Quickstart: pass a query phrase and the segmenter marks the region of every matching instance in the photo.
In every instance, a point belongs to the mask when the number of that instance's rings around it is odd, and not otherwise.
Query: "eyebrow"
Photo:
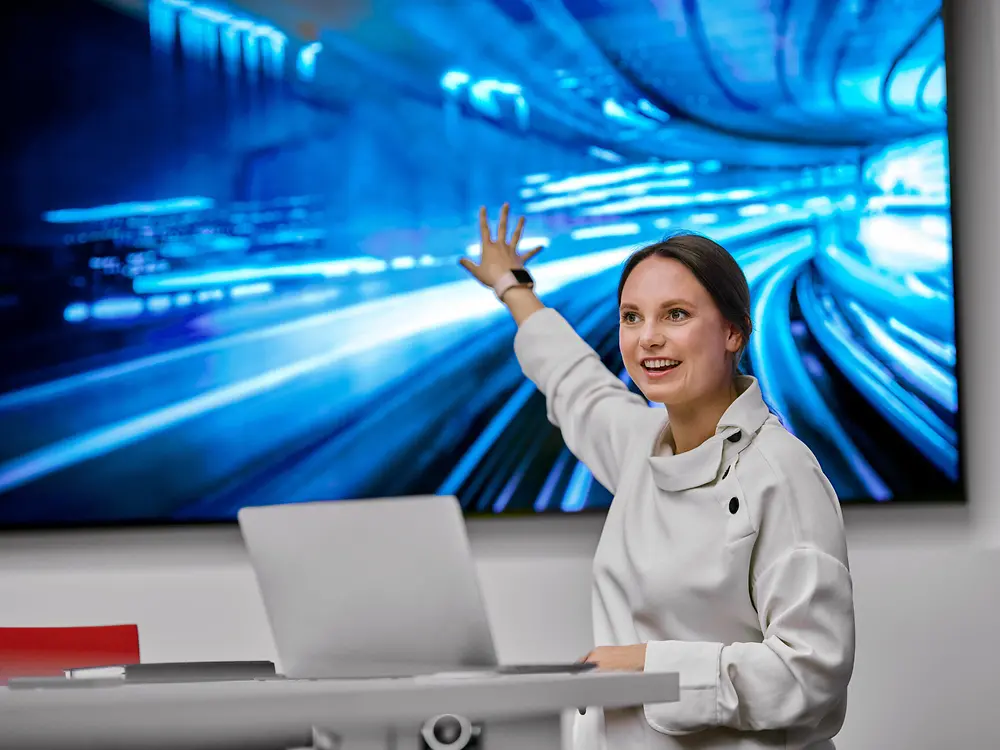
[[[695,306],[691,302],[681,299],[672,299],[663,302],[657,307],[661,310],[679,307],[685,307],[692,308]],[[631,303],[623,302],[619,309],[622,311],[628,310],[633,311],[638,311],[639,307]]]

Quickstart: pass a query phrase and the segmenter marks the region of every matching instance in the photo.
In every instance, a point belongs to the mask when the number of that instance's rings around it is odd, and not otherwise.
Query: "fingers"
[[[525,222],[525,217],[519,217],[509,244],[507,240],[508,223],[510,207],[508,203],[504,203],[500,212],[496,240],[492,236],[489,225],[487,210],[485,206],[481,206],[479,210],[479,218],[480,240],[484,247],[495,242],[501,245],[506,245],[515,251],[521,239]],[[531,253],[536,253],[542,248],[538,248]]]
[[[486,206],[481,206],[480,209],[479,214],[480,236],[481,242],[484,246],[491,242],[491,238],[487,214]]]
[[[479,272],[479,267],[468,258],[461,258],[459,262],[473,277],[482,282]]]
[[[518,220],[513,234],[511,239],[510,246],[511,250],[516,252],[519,243],[521,238],[525,222],[524,216],[520,216]]]
[[[543,246],[539,246],[529,251],[521,256],[522,262],[526,264],[528,262],[538,254],[543,248]]]
[[[504,203],[501,209],[497,233],[497,241],[502,244],[507,243],[507,224],[509,212],[509,203]]]

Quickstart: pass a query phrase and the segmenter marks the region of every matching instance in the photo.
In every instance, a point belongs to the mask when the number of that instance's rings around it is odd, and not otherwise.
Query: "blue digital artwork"
[[[944,33],[940,0],[349,0],[312,27],[295,20],[290,4],[254,2],[38,0],[8,9],[1,157],[6,194],[0,212],[0,527],[232,521],[240,506],[429,493],[457,494],[468,513],[564,513],[605,509],[612,498],[568,451],[512,354],[514,325],[493,296],[470,279],[457,260],[478,253],[477,207],[510,204],[528,219],[522,247],[546,247],[532,264],[539,291],[627,382],[617,346],[616,282],[629,252],[676,230],[701,231],[730,249],[751,284],[755,330],[745,364],[786,426],[812,448],[844,503],[961,499]]]

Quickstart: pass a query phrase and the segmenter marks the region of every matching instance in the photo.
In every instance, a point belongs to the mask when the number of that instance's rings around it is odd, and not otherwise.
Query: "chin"
[[[648,401],[666,406],[675,405],[690,400],[684,396],[684,389],[674,385],[670,385],[654,383],[647,383],[645,387],[641,389],[645,397]]]
[[[647,400],[653,404],[670,409],[675,408],[686,403],[688,399],[665,396],[659,396],[655,395],[647,396]]]

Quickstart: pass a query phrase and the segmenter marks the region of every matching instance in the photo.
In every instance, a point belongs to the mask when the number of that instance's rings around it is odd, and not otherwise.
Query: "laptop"
[[[447,672],[476,672],[527,673],[584,671],[590,664],[499,665],[460,506],[454,496],[418,496],[247,507],[239,510],[238,521],[259,586],[285,678],[349,678],[409,676]]]

